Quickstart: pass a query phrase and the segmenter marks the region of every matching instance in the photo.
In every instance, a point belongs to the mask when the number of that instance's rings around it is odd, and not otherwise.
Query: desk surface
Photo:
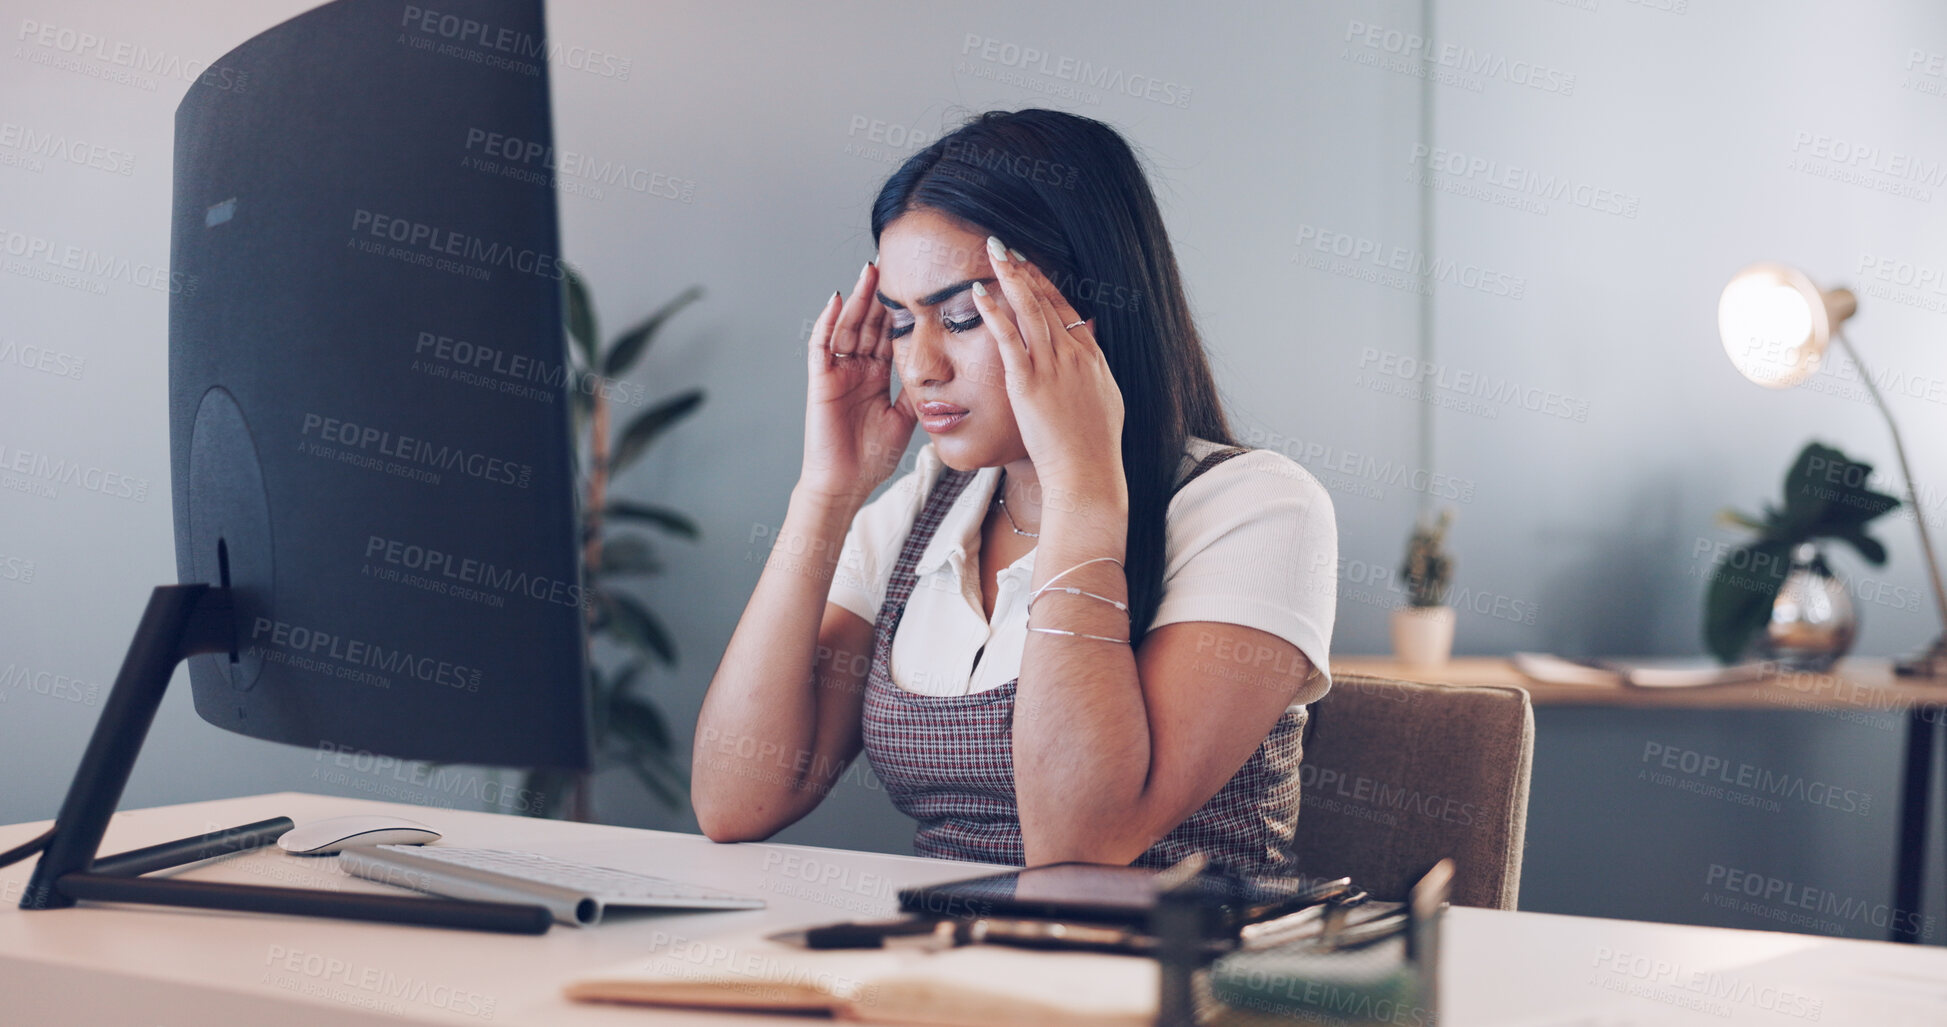
[[[1357,673],[1423,683],[1467,685],[1503,685],[1524,688],[1536,705],[1672,708],[1809,710],[1866,715],[1901,713],[1916,707],[1947,707],[1947,682],[1896,677],[1892,672],[1890,659],[1846,658],[1827,673],[1779,673],[1753,682],[1685,688],[1552,684],[1530,680],[1503,657],[1456,657],[1437,668],[1410,667],[1389,656],[1334,654],[1331,661],[1333,672]]]
[[[32,912],[15,909],[31,860],[0,871],[0,991],[9,1023],[143,1025],[422,1023],[576,1025],[817,1023],[817,1019],[578,1004],[559,997],[566,980],[685,940],[894,913],[898,887],[976,875],[983,865],[774,844],[718,845],[698,836],[284,793],[123,812],[109,826],[108,852],[279,815],[298,819],[387,810],[432,824],[453,844],[525,848],[764,896],[767,910],[617,917],[592,930],[557,926],[545,936],[524,937],[203,911],[108,906]],[[1539,1027],[1764,1023],[1930,1025],[1947,1022],[1947,949],[1774,933],[1456,908],[1446,922],[1443,982],[1446,1024]],[[273,847],[182,871],[200,879],[367,891],[391,889],[336,873],[335,861],[295,858]],[[46,825],[0,827],[0,849],[19,843]]]

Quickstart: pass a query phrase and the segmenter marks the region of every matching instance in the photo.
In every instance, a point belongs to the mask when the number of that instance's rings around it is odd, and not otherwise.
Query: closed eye
[[[956,321],[949,318],[942,318],[942,325],[949,331],[955,333],[963,333],[981,325],[982,319],[981,315],[976,315],[965,321]],[[889,338],[897,339],[909,334],[914,327],[914,323],[909,322],[902,325],[894,325],[889,333]]]

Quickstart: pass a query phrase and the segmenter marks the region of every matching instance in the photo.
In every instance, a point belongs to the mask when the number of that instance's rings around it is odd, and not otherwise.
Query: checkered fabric
[[[863,715],[863,750],[897,809],[919,822],[914,851],[921,856],[1024,865],[1024,855],[1014,779],[1011,736],[1017,681],[966,696],[931,696],[910,692],[893,683],[888,672],[892,639],[917,578],[913,568],[943,518],[974,473],[944,469],[916,519],[890,577],[875,626],[874,655],[867,682]],[[1306,707],[1285,710],[1257,750],[1211,800],[1134,861],[1134,865],[1165,867],[1198,850],[1213,861],[1247,874],[1288,871],[1299,802],[1299,768]],[[1212,452],[1183,481],[1187,480],[1242,450]]]

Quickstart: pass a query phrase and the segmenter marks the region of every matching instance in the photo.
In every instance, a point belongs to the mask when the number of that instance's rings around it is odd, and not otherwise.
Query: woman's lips
[[[921,425],[929,434],[935,434],[950,430],[963,421],[970,414],[966,409],[951,404],[935,401],[929,401],[919,405],[919,410]]]

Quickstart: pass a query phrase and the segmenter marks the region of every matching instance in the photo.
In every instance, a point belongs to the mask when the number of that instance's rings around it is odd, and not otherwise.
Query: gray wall
[[[1840,360],[1802,387],[1781,393],[1743,381],[1716,340],[1715,302],[1726,279],[1749,261],[1778,259],[1862,292],[1852,334],[1871,372],[1895,385],[1888,398],[1911,448],[1930,527],[1947,532],[1947,367],[1940,292],[1869,293],[1867,266],[1942,268],[1947,258],[1947,153],[1940,56],[1947,48],[1947,8],[1932,4],[1599,3],[1436,3],[1432,38],[1575,76],[1568,96],[1491,78],[1432,87],[1430,159],[1390,154],[1390,176],[1413,172],[1432,178],[1432,250],[1523,276],[1527,289],[1518,301],[1461,288],[1437,293],[1431,326],[1438,360],[1453,382],[1464,372],[1559,393],[1586,422],[1504,407],[1485,417],[1456,404],[1433,409],[1438,467],[1479,487],[1455,520],[1458,583],[1533,604],[1535,624],[1485,615],[1462,619],[1459,646],[1482,654],[1537,647],[1587,653],[1696,653],[1703,587],[1714,544],[1739,538],[1711,521],[1718,508],[1775,502],[1785,466],[1814,437],[1877,465],[1898,492],[1892,443],[1855,374]],[[1897,820],[1900,723],[1880,715],[1629,713],[1541,710],[1525,904],[1533,908],[1882,937]],[[1836,547],[1832,560],[1854,582],[1863,654],[1895,655],[1928,643],[1939,630],[1910,518],[1886,517],[1874,531],[1892,553],[1881,570]],[[1790,795],[1837,793],[1840,809],[1786,796],[1773,810],[1679,789],[1687,775],[1662,766],[1661,755],[1695,753],[1792,780]],[[1450,173],[1478,161],[1571,179],[1588,199],[1525,207],[1487,171]],[[1913,167],[1905,195],[1834,177],[1846,165],[1820,156],[1835,144],[1877,148],[1879,162]],[[1733,868],[1763,881],[1769,900],[1725,891]],[[1786,892],[1826,910],[1794,923]],[[1936,900],[1928,938],[1947,941]],[[1875,186],[1898,179],[1858,166]]]
[[[1780,395],[1738,379],[1714,338],[1714,298],[1731,271],[1760,257],[1795,261],[1826,282],[1857,281],[1867,259],[1939,268],[1944,182],[1915,183],[1924,199],[1837,180],[1820,136],[1940,167],[1947,17],[1923,0],[1883,5],[1514,0],[1444,3],[1396,2],[1051,5],[1005,2],[951,10],[903,4],[563,3],[550,12],[554,39],[627,62],[627,78],[556,65],[557,145],[680,182],[685,198],[585,182],[561,195],[566,256],[587,272],[604,322],[618,327],[696,282],[708,295],[678,318],[636,375],[652,396],[701,384],[710,401],[620,486],[697,515],[706,537],[663,547],[669,569],[651,596],[682,643],[683,665],[650,679],[659,702],[685,734],[793,483],[801,441],[804,333],[821,300],[873,254],[866,213],[877,186],[905,155],[974,111],[1048,104],[1108,120],[1146,156],[1238,434],[1309,465],[1334,492],[1344,562],[1335,652],[1382,652],[1396,591],[1384,577],[1423,501],[1455,505],[1461,652],[1695,653],[1700,596],[1716,508],[1767,500],[1796,447],[1817,436],[1892,471],[1890,445],[1856,382],[1834,372]],[[53,496],[0,488],[0,669],[77,679],[82,700],[0,685],[0,751],[8,752],[0,822],[49,816],[95,714],[150,585],[173,579],[164,396],[166,293],[143,286],[166,261],[171,114],[188,81],[171,69],[211,58],[309,2],[190,0],[157,11],[104,2],[6,1],[0,71],[0,249],[39,239],[129,261],[129,272],[56,281],[0,274],[0,340],[81,361],[72,377],[0,359],[0,446],[87,463],[147,484],[139,498],[61,486]],[[1763,927],[1756,914],[1698,901],[1712,868],[1728,866],[1881,902],[1891,850],[1897,729],[1787,713],[1732,716],[1543,711],[1524,906]],[[292,788],[478,806],[479,785],[434,788],[218,732],[196,722],[180,677],[138,769],[132,805]],[[1930,489],[1928,517],[1947,522],[1946,388],[1937,293],[1863,295],[1855,335],[1877,370],[1921,383],[1893,400]],[[1714,754],[1872,795],[1866,816],[1798,803],[1773,811],[1736,807],[1639,778],[1648,744]],[[1861,653],[1897,654],[1934,634],[1910,524],[1889,518],[1879,531],[1893,558],[1882,572],[1837,554],[1842,571],[1867,585]],[[861,773],[785,839],[904,851],[911,831]],[[104,62],[64,52],[64,29],[161,54],[161,71],[130,82],[101,77]],[[1077,85],[1051,72],[1066,58],[1169,84],[1179,104]],[[606,820],[693,829],[611,774],[598,796]],[[1410,34],[1487,69],[1418,77],[1396,52]],[[104,147],[92,168],[29,154],[15,125]],[[1569,197],[1536,202],[1493,184],[1510,166],[1575,182]],[[1382,266],[1432,258],[1441,272],[1430,290]],[[1048,55],[1024,68],[1016,47]]]

